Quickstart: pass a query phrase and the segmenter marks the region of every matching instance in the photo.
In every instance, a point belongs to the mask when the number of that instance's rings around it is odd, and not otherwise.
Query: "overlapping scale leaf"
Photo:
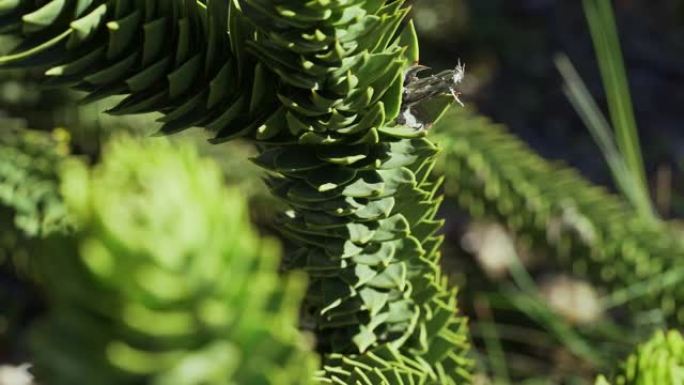
[[[650,340],[638,348],[621,366],[618,373],[609,381],[602,375],[597,380],[595,385],[684,385],[684,339],[680,333],[674,330],[667,332],[659,332]]]
[[[323,378],[331,383],[390,384],[414,383],[435,384],[461,384],[467,381],[470,364],[467,358],[468,341],[465,321],[457,315],[455,292],[449,290],[439,268],[441,236],[436,234],[443,223],[435,218],[440,200],[436,192],[442,182],[429,177],[438,149],[425,138],[395,140],[372,146],[266,146],[255,162],[280,175],[268,180],[272,191],[291,205],[293,209],[284,215],[281,227],[284,233],[302,248],[285,259],[288,269],[302,269],[310,275],[310,288],[304,303],[304,325],[311,324],[317,335],[319,350],[326,354]],[[376,377],[366,370],[376,373],[378,368],[367,363],[382,360],[374,356],[380,350],[385,358],[390,351],[395,358],[381,364],[388,373]],[[406,372],[413,382],[396,382],[392,373]]]
[[[400,110],[403,73],[408,61],[417,60],[417,47],[407,47],[403,43],[415,41],[414,29],[409,25],[402,34],[398,34],[408,10],[401,1],[335,0],[297,2],[258,0],[238,0],[241,10],[257,27],[260,36],[249,44],[249,49],[263,63],[280,78],[282,85],[278,91],[278,97],[284,106],[279,121],[263,126],[260,137],[266,140],[284,140],[290,136],[305,144],[377,143],[384,127],[393,123]]]
[[[435,218],[441,199],[436,195],[441,182],[430,177],[437,148],[425,138],[387,139],[379,144],[323,146],[319,145],[264,145],[256,162],[275,174],[267,181],[274,194],[290,204],[292,209],[284,214],[280,229],[301,248],[286,259],[288,268],[306,270],[311,278],[310,288],[304,304],[304,325],[310,325],[317,333],[319,350],[326,353],[324,378],[332,383],[389,384],[415,383],[434,384],[461,384],[467,382],[470,363],[467,358],[468,343],[465,321],[458,317],[454,291],[449,290],[439,268],[441,237],[437,233],[443,222]],[[376,377],[378,368],[363,364],[373,352],[387,349],[395,353],[398,361],[392,360],[382,363],[388,373]],[[403,373],[406,362],[417,362],[412,368],[403,380],[397,380],[392,372]]]
[[[207,127],[216,134],[217,140],[254,133],[257,126],[275,111],[275,97],[268,87],[269,74],[242,54],[246,27],[228,1],[166,0],[56,0],[40,2],[20,0],[0,3],[0,31],[22,35],[23,41],[10,55],[0,58],[0,64],[44,67],[51,83],[71,85],[88,92],[86,100],[94,100],[113,95],[129,95],[109,111],[115,115],[158,111],[164,113],[162,131],[168,134],[192,126]]]
[[[353,0],[295,2],[291,1],[239,0],[241,12],[256,26],[257,36],[248,49],[281,79],[277,95],[282,104],[279,118],[261,129],[262,152],[256,161],[275,175],[268,180],[272,191],[293,208],[283,216],[282,229],[301,249],[286,259],[289,268],[306,270],[312,279],[305,303],[305,323],[316,331],[319,350],[327,354],[321,376],[326,383],[346,384],[461,383],[468,376],[463,321],[456,316],[454,293],[448,290],[438,267],[441,221],[434,218],[441,199],[435,194],[440,183],[429,177],[437,149],[420,131],[394,124],[401,106],[405,68],[418,57],[412,25],[403,26],[408,9],[401,2]]]
[[[63,195],[77,226],[74,236],[54,238],[39,258],[50,307],[49,316],[34,332],[35,371],[41,381],[56,385],[82,383],[85,378],[88,384],[307,384],[312,382],[317,362],[296,327],[303,282],[294,276],[284,279],[278,276],[279,251],[273,241],[259,238],[248,223],[246,204],[238,191],[224,189],[219,168],[213,163],[199,158],[190,146],[176,148],[163,141],[140,143],[131,139],[119,139],[104,152],[104,162],[91,170],[81,163],[70,163],[63,173]]]
[[[323,368],[318,378],[322,384],[389,385],[404,384],[447,385],[470,384],[470,370],[472,365],[468,357],[467,326],[464,319],[452,316],[458,311],[454,299],[455,293],[444,289],[445,283],[433,287],[433,291],[441,291],[442,294],[423,304],[421,308],[425,313],[419,321],[419,326],[413,336],[401,348],[391,343],[382,344],[362,354],[330,354],[325,357]]]
[[[677,231],[667,226],[643,221],[624,201],[589,183],[571,169],[553,165],[527,148],[521,141],[484,118],[473,116],[469,113],[457,113],[444,118],[435,128],[438,137],[445,145],[445,160],[441,170],[446,178],[446,194],[454,199],[473,216],[494,219],[504,224],[522,241],[535,248],[545,249],[559,258],[558,262],[580,276],[586,277],[597,286],[612,292],[612,305],[627,304],[634,314],[658,309],[673,327],[684,325],[684,275],[681,260],[684,255],[684,249]]]
[[[419,312],[414,301],[410,298],[412,290],[409,283],[410,265],[409,260],[424,253],[420,240],[412,236],[409,220],[397,205],[397,200],[405,199],[405,195],[421,196],[428,207],[436,206],[431,195],[421,190],[411,167],[418,156],[433,156],[436,150],[427,140],[419,139],[390,145],[370,146],[324,148],[313,146],[274,147],[263,151],[257,162],[270,170],[280,172],[284,177],[271,179],[270,184],[274,193],[292,205],[295,209],[285,215],[282,227],[286,234],[304,247],[290,258],[291,268],[304,268],[312,277],[311,288],[306,305],[316,317],[316,324],[322,334],[324,350],[337,352],[363,350],[379,341],[406,337],[413,329]],[[403,146],[406,150],[394,164],[388,162],[391,149]]]

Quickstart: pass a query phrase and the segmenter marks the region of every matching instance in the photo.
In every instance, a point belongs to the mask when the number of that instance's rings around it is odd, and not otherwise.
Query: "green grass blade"
[[[564,92],[586,126],[604,156],[614,178],[616,184],[619,189],[637,211],[643,216],[650,219],[654,217],[654,211],[652,207],[652,202],[644,186],[637,177],[630,169],[625,157],[616,144],[616,138],[609,123],[592,97],[590,92],[573,65],[566,55],[558,55],[555,60],[558,69],[565,82]]]
[[[489,363],[495,380],[494,383],[497,385],[510,385],[511,381],[507,364],[506,357],[497,326],[492,314],[488,298],[484,295],[480,295],[477,303],[481,304],[478,310],[478,317],[480,320],[478,323],[484,341]]]
[[[594,45],[603,81],[612,123],[615,130],[615,135],[618,148],[624,157],[627,166],[643,191],[641,195],[648,197],[648,187],[631,97],[612,4],[609,0],[583,0],[585,13]],[[649,199],[648,208],[651,212],[651,216],[655,216],[653,206]],[[647,207],[640,207],[640,211],[645,211]]]

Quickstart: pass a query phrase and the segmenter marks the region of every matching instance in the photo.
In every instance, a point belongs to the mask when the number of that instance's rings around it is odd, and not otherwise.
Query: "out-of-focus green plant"
[[[603,376],[599,376],[595,385],[684,385],[684,339],[680,333],[674,330],[666,333],[660,331],[651,339],[639,347],[621,366],[618,373],[609,380]]]
[[[623,200],[588,182],[572,169],[552,164],[540,157],[519,140],[485,118],[466,113],[455,113],[446,117],[434,128],[445,148],[445,159],[441,171],[445,176],[446,195],[453,198],[473,216],[492,219],[505,225],[525,245],[546,250],[557,259],[557,263],[607,291],[601,302],[606,310],[626,304],[634,315],[655,310],[673,327],[684,324],[684,273],[680,261],[684,248],[676,231],[664,224],[645,220]]]
[[[36,264],[49,302],[49,315],[34,332],[35,370],[41,380],[55,385],[87,382],[91,384],[224,384],[306,384],[311,382],[317,362],[296,327],[299,301],[304,287],[300,276],[278,277],[279,250],[274,241],[258,237],[248,222],[244,197],[236,189],[224,189],[220,169],[211,161],[199,158],[191,145],[175,147],[163,139],[141,142],[128,138],[116,139],[105,151],[102,163],[90,169],[81,161],[69,160],[62,170],[62,193],[76,228],[73,234],[52,237],[47,240]]]
[[[14,211],[14,225],[29,236],[40,236],[51,233],[65,226],[65,212],[58,191],[57,165],[68,156],[68,134],[62,130],[50,134],[25,130],[11,131],[3,131],[0,137],[0,204]]]

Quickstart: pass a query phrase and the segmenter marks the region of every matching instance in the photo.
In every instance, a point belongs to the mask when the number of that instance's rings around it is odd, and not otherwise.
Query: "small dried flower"
[[[0,385],[30,385],[34,384],[33,377],[29,371],[32,365],[28,364],[24,364],[18,366],[0,365]]]
[[[460,99],[461,93],[457,90],[457,86],[465,79],[465,66],[459,61],[455,69],[445,70],[440,72],[426,77],[420,78],[418,74],[430,68],[419,64],[409,67],[405,74],[404,81],[404,87],[401,111],[398,121],[400,123],[416,129],[424,129],[434,122],[424,122],[415,113],[414,108],[420,104],[438,96],[450,94],[459,105],[464,106]]]

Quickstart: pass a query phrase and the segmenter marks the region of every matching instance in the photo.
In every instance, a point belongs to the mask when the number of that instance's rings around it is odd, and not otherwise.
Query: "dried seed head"
[[[451,94],[456,102],[463,106],[457,86],[465,79],[465,67],[459,59],[457,66],[454,69],[442,71],[422,78],[418,76],[419,73],[429,69],[429,67],[419,64],[415,64],[406,70],[404,80],[404,88],[402,102],[401,113],[398,119],[399,123],[418,129],[423,129],[434,122],[424,122],[415,116],[413,108],[420,104],[438,96]]]
[[[457,65],[453,71],[452,81],[452,85],[450,89],[452,95],[457,103],[463,107],[464,105],[460,98],[461,93],[457,91],[455,87],[463,81],[465,77],[465,64],[462,64],[460,60],[459,60]]]

